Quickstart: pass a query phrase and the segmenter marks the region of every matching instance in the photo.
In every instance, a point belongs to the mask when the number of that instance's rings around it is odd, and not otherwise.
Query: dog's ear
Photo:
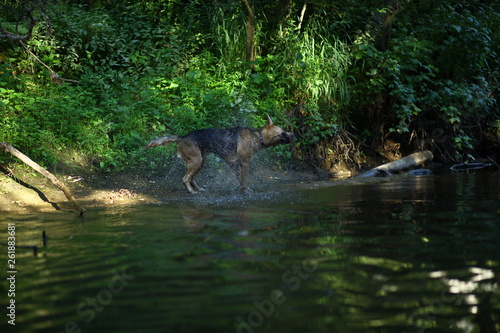
[[[273,126],[273,121],[269,115],[267,115],[267,126],[269,127]]]

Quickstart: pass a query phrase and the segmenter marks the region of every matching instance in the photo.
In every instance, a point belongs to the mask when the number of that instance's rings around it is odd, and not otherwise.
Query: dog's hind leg
[[[199,186],[195,183],[194,178],[198,173],[201,168],[204,164],[204,157],[199,147],[190,141],[181,141],[178,148],[178,154],[185,162],[187,167],[187,171],[182,180],[185,187],[188,192],[192,194],[200,190]]]
[[[187,169],[187,171],[185,175],[182,180],[185,187],[188,192],[192,194],[197,192],[200,188],[199,187],[194,180],[194,178],[201,168],[202,165],[201,160],[188,160],[190,161],[186,161]]]
[[[197,184],[194,180],[194,178],[205,164],[205,157],[202,153],[202,159],[201,164],[198,168],[192,175],[190,183],[191,187],[192,188],[197,192],[201,190],[202,190]]]
[[[183,178],[183,183],[186,189],[189,193],[193,194],[199,191],[200,189],[199,187],[193,179],[195,175],[199,169],[199,166],[195,165],[188,165],[188,170]]]

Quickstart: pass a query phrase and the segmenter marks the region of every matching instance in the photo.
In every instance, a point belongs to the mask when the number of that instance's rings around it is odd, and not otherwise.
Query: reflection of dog
[[[294,138],[294,134],[286,132],[278,126],[274,125],[272,120],[268,115],[268,120],[266,126],[259,130],[250,128],[238,127],[227,129],[218,129],[212,128],[197,130],[183,136],[173,135],[162,137],[152,141],[144,148],[146,148],[173,143],[178,143],[178,156],[182,158],[185,162],[188,170],[183,178],[183,183],[189,193],[195,193],[200,189],[193,179],[205,163],[206,155],[212,153],[223,159],[228,163],[239,178],[243,193],[247,191],[248,185],[247,180],[249,168],[249,164],[255,154],[262,149],[292,142]]]

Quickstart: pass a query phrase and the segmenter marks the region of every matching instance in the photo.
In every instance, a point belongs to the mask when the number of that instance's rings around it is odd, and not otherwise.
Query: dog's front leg
[[[248,180],[249,166],[249,162],[242,162],[244,161],[240,162],[240,183],[242,192],[245,193],[248,191]]]
[[[246,184],[246,177],[244,174],[243,162],[239,158],[234,155],[230,155],[226,160],[238,179],[243,192],[245,192],[247,187]],[[248,163],[247,165],[247,175],[248,173]]]

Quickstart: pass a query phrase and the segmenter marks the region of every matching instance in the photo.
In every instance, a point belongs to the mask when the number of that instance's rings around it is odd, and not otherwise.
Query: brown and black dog
[[[185,187],[189,193],[195,193],[200,190],[199,186],[195,183],[194,178],[205,163],[206,157],[209,153],[213,153],[226,161],[230,166],[239,178],[242,191],[246,192],[248,188],[248,179],[249,165],[254,155],[262,149],[290,143],[294,140],[294,135],[285,131],[279,127],[273,124],[272,119],[268,116],[267,125],[261,129],[257,129],[242,127],[237,127],[226,129],[207,128],[194,131],[183,136],[173,135],[162,137],[152,141],[143,148],[153,147],[173,143],[178,143],[178,156],[184,160],[188,169],[182,181]]]

